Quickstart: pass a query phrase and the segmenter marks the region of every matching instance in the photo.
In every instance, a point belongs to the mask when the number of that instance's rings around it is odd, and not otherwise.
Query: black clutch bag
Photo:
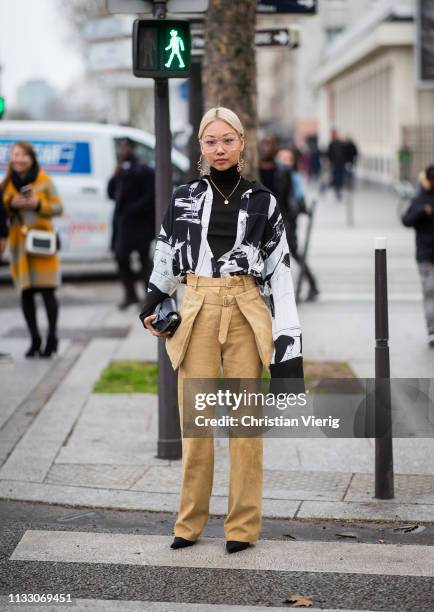
[[[151,324],[157,332],[163,333],[168,332],[173,335],[181,322],[181,317],[177,310],[176,303],[174,299],[175,298],[167,297],[156,307],[152,314],[156,315],[156,318],[151,321]],[[139,317],[144,325],[144,318],[150,315],[149,314],[141,313]]]

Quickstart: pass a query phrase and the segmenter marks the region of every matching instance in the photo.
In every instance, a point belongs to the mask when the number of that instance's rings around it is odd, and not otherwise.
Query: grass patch
[[[154,362],[149,362],[133,360],[112,361],[102,373],[93,390],[94,393],[158,393],[158,364]],[[356,378],[355,374],[346,362],[321,362],[304,360],[304,367],[306,387],[315,388],[322,379],[337,378]],[[264,368],[262,379],[269,379],[270,375]]]
[[[116,361],[112,361],[102,373],[99,379],[94,386],[93,392],[98,393],[152,393],[156,394],[158,391],[158,366],[156,362],[148,362],[132,360],[120,360]]]

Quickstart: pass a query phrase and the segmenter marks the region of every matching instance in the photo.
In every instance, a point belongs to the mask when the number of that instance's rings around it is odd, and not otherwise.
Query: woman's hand
[[[35,210],[39,207],[39,203],[38,199],[34,196],[32,195],[31,197],[27,197],[26,199],[28,208],[34,209]]]
[[[157,332],[153,326],[151,325],[151,321],[158,315],[152,314],[143,319],[143,322],[145,326],[152,334],[153,335],[159,337],[163,337],[170,336],[170,332]]]
[[[427,215],[429,215],[433,214],[433,207],[429,204],[425,204],[424,206],[424,210]]]
[[[11,203],[12,207],[18,209],[34,209],[34,210],[38,207],[39,203],[37,199],[34,195],[30,196],[25,196],[21,194],[17,194],[12,200]]]
[[[16,194],[11,201],[11,206],[14,208],[19,209],[26,208],[27,206],[27,198],[20,194]]]

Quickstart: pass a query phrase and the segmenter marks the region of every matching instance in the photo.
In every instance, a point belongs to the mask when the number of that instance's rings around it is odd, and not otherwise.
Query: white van
[[[108,124],[23,121],[0,121],[0,180],[7,167],[13,143],[19,140],[30,142],[35,148],[41,167],[45,169],[53,180],[64,203],[64,215],[54,220],[60,235],[62,247],[60,253],[62,259],[66,261],[99,260],[111,257],[110,251],[111,225],[113,202],[107,198],[107,183],[115,168],[117,145],[122,138],[128,137],[136,143],[136,154],[151,166],[155,166],[155,136],[138,129]],[[172,150],[173,185],[181,184],[189,167],[189,160],[178,151]]]

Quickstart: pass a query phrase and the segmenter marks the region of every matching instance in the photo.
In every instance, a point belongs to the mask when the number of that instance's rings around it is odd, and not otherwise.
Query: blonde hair
[[[199,127],[198,136],[200,140],[207,126],[215,120],[218,119],[222,120],[229,124],[241,137],[244,137],[244,128],[237,114],[225,107],[215,107],[208,110],[203,116]]]

